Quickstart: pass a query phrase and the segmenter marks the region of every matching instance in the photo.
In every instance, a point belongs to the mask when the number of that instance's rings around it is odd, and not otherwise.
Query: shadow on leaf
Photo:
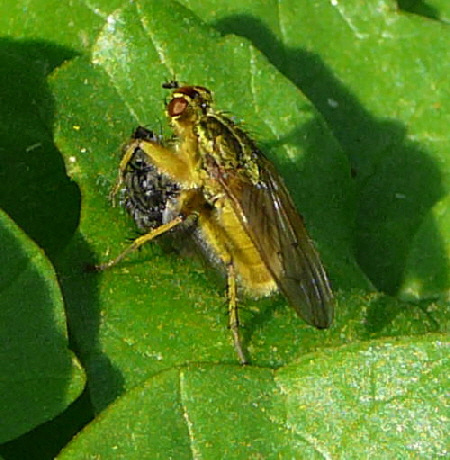
[[[270,30],[257,18],[242,15],[224,18],[213,25],[224,34],[234,34],[248,38],[269,60],[283,74],[304,92],[324,118],[349,159],[356,197],[353,238],[354,253],[358,264],[377,288],[391,295],[395,295],[402,284],[407,259],[413,238],[427,213],[444,194],[440,170],[436,163],[420,144],[407,138],[407,127],[396,119],[379,119],[370,114],[344,84],[335,77],[332,70],[325,65],[320,56],[301,49],[286,48]],[[449,278],[449,265],[441,260],[440,266],[445,278]],[[435,245],[438,253],[443,246],[438,237]],[[293,139],[304,142],[299,133],[293,133]],[[330,195],[337,192],[330,189]],[[309,152],[312,156],[318,152]]]

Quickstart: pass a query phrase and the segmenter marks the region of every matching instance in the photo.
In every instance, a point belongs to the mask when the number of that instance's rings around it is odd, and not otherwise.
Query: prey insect
[[[175,137],[164,143],[140,126],[125,149],[119,168],[119,179],[116,190],[125,185],[127,208],[139,226],[148,232],[139,237],[116,258],[96,268],[100,270],[112,267],[137,248],[163,234],[190,223],[196,226],[197,240],[213,259],[219,261],[226,271],[229,324],[238,358],[243,365],[248,362],[241,340],[238,305],[238,286],[247,294],[254,297],[267,296],[279,290],[301,318],[317,328],[329,328],[333,319],[333,296],[328,279],[318,254],[283,182],[273,166],[243,129],[224,114],[214,108],[211,92],[202,86],[180,86],[176,81],[162,86],[173,91],[165,109]]]
[[[139,125],[133,134],[131,142],[125,148],[125,156],[119,168],[119,178],[113,193],[114,197],[122,185],[124,194],[122,203],[135,222],[139,230],[146,232],[170,221],[170,209],[176,202],[180,193],[180,186],[166,175],[162,173],[150,162],[149,158],[140,146],[141,140],[156,143],[161,142],[151,131]]]

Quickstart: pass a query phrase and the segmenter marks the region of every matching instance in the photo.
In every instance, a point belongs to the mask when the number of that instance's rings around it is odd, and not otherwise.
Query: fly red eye
[[[168,106],[167,110],[170,117],[175,117],[181,115],[187,107],[188,105],[188,101],[184,98],[173,98],[168,105]]]

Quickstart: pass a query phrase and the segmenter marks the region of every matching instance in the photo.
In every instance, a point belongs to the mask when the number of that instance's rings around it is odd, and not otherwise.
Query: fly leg
[[[144,244],[152,240],[156,237],[169,231],[173,228],[184,223],[188,219],[192,218],[197,215],[197,211],[203,203],[204,197],[195,189],[183,191],[180,195],[178,203],[179,208],[176,214],[177,216],[170,221],[162,225],[135,239],[132,244],[116,257],[116,258],[102,264],[96,265],[91,269],[95,271],[102,271],[111,268],[124,259],[127,255],[136,250]]]
[[[234,346],[239,360],[242,365],[249,364],[243,349],[241,337],[239,329],[240,324],[239,319],[237,301],[237,291],[235,270],[232,262],[227,263],[227,290],[229,321],[229,327],[233,335]]]
[[[127,255],[136,250],[144,244],[152,240],[156,237],[165,233],[180,224],[185,220],[181,215],[171,221],[158,227],[143,235],[135,239],[132,244],[116,257],[116,258],[102,264],[96,265],[92,268],[96,271],[102,271],[110,268],[114,266],[126,257]]]

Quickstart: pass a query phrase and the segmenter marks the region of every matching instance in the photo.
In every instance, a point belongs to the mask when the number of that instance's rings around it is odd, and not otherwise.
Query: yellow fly
[[[114,265],[143,244],[173,229],[195,223],[199,243],[210,253],[211,258],[221,261],[227,273],[227,293],[229,312],[229,325],[240,362],[244,364],[248,362],[241,343],[237,302],[237,285],[252,297],[266,296],[278,290],[282,292],[296,312],[308,323],[318,328],[329,328],[333,319],[333,296],[328,279],[318,254],[283,182],[273,166],[243,129],[214,107],[211,92],[202,86],[180,86],[176,81],[162,85],[173,90],[166,111],[175,136],[165,144],[144,128],[139,127],[125,150],[119,169],[119,180],[116,191],[125,183],[127,207],[139,226],[147,231],[116,258],[95,268],[102,270]]]

